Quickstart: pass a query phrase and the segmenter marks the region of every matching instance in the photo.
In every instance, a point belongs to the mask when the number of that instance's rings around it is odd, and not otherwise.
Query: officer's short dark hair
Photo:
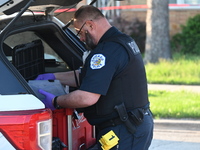
[[[98,19],[104,17],[104,16],[100,10],[98,8],[91,5],[84,5],[82,6],[76,11],[74,15],[74,19],[76,19],[80,21],[83,21],[87,19],[92,20]]]

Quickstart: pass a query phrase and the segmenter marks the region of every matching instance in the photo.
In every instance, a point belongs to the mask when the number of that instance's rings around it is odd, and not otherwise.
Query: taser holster
[[[126,110],[126,108],[124,104],[124,103],[119,104],[121,105],[117,105],[116,104],[115,109],[118,113],[121,121],[124,122],[125,125],[127,129],[130,133],[134,134],[136,130],[136,128],[132,122],[131,124],[131,121],[129,119],[128,114]]]

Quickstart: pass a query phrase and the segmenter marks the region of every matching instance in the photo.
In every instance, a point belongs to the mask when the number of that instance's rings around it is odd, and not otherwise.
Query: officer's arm
[[[59,80],[60,80],[61,84],[70,86],[74,87],[78,86],[76,84],[75,76],[74,71],[70,71],[68,72],[64,72],[54,73],[56,79]],[[79,70],[75,71],[76,73],[77,79],[79,79],[79,72],[78,71]]]
[[[62,107],[65,108],[82,108],[90,106],[96,103],[101,95],[99,94],[88,92],[80,90],[75,90],[77,91],[74,91],[66,95],[62,95],[57,97],[57,104]],[[54,104],[54,99],[53,102]]]

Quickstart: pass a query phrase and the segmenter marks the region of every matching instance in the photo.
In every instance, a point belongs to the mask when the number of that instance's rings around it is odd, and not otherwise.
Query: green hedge
[[[176,52],[180,52],[184,54],[195,54],[200,55],[200,14],[197,15],[191,18],[189,18],[185,25],[183,25],[181,26],[182,32],[177,34],[173,36],[171,42],[172,50]]]

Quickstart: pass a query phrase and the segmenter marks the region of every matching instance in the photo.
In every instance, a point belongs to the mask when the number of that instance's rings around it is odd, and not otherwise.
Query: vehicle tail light
[[[1,133],[5,138],[14,148],[14,149],[27,150],[51,150],[52,140],[52,114],[51,110],[47,109],[40,109],[38,110],[14,111],[2,112],[0,112],[0,131]]]
[[[43,150],[49,150],[51,149],[52,139],[52,119],[48,119],[50,120],[39,122],[38,123],[38,143],[39,147]]]

